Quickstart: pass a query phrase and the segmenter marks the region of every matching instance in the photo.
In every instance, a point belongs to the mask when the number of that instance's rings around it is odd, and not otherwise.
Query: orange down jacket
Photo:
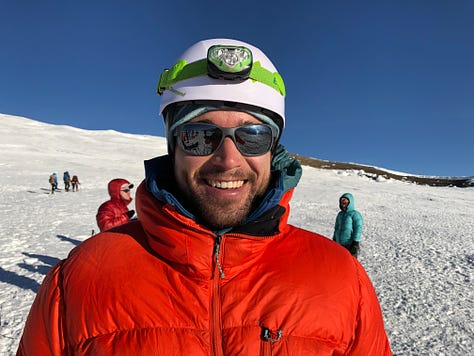
[[[301,167],[282,146],[274,151],[272,162],[272,182],[260,204],[242,225],[216,233],[197,223],[191,213],[173,195],[174,180],[169,156],[162,156],[145,162],[146,178],[136,193],[136,207],[139,219],[90,238],[77,247],[47,275],[32,306],[18,350],[19,355],[293,355],[391,355],[376,294],[362,266],[343,248],[329,239],[288,224],[289,200],[301,174]]]
[[[90,238],[71,251],[69,256],[48,273],[31,309],[18,350],[18,355],[320,355],[392,355],[385,332],[380,307],[372,285],[360,264],[344,249],[330,239],[287,224],[291,190],[286,193],[277,209],[262,217],[261,228],[252,235],[237,231],[219,236],[176,211],[171,205],[160,202],[151,195],[142,182],[136,194],[136,203],[139,219]],[[272,226],[276,233],[267,236],[268,227]]]

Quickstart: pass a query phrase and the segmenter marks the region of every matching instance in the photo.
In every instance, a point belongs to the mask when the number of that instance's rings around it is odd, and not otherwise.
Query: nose
[[[213,157],[212,157],[214,164],[217,164],[222,167],[226,170],[234,168],[240,166],[244,157],[237,148],[233,140],[229,137],[225,137],[223,141],[217,150],[213,153]]]

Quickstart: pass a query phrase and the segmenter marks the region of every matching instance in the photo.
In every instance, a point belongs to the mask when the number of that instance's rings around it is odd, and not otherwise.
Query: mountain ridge
[[[333,170],[352,170],[359,171],[360,174],[375,180],[382,179],[392,179],[409,182],[417,184],[433,186],[452,186],[464,188],[469,187],[474,187],[474,176],[466,177],[448,177],[426,176],[413,175],[406,173],[396,172],[373,166],[354,163],[322,160],[317,158],[301,156],[296,154],[291,154],[291,156],[299,161],[304,166],[309,166],[315,168]]]

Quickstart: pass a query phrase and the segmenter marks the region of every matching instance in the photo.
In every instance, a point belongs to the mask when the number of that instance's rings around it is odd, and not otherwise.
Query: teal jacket
[[[351,193],[346,193],[341,196],[341,198],[344,197],[350,200],[346,211],[340,211],[337,216],[336,219],[333,237],[333,240],[340,244],[344,246],[348,246],[354,241],[359,242],[362,232],[363,224],[363,220],[362,216],[359,212],[355,210],[354,198]]]

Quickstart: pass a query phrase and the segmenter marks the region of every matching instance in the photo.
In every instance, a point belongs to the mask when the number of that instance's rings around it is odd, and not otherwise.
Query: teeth
[[[240,188],[244,183],[243,179],[238,181],[211,181],[207,182],[213,187],[223,189],[233,189]]]

